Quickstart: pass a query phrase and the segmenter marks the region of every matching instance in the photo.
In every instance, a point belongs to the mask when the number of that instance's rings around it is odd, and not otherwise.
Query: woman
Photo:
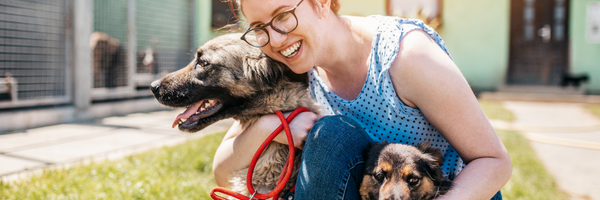
[[[296,199],[359,199],[357,189],[361,181],[362,159],[361,152],[371,140],[395,142],[415,145],[423,141],[429,141],[443,152],[445,159],[443,169],[446,174],[456,175],[451,192],[437,199],[502,199],[499,190],[510,178],[512,167],[508,153],[483,113],[468,84],[445,49],[445,45],[434,31],[419,21],[385,17],[353,17],[337,15],[341,0],[241,0],[238,4],[249,24],[249,29],[243,37],[249,44],[261,48],[268,56],[284,63],[296,73],[308,73],[313,97],[323,105],[328,114],[338,116],[322,118],[313,113],[302,113],[290,124],[296,147],[303,149],[303,162],[297,183]],[[265,116],[254,125],[243,131],[237,123],[230,129],[216,153],[213,167],[217,185],[228,186],[227,177],[234,171],[248,166],[253,154],[266,136],[279,125],[277,116]],[[286,144],[285,136],[281,134],[276,141]]]

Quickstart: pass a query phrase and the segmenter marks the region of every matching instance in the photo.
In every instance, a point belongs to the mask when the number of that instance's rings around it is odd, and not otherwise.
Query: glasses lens
[[[272,22],[274,28],[278,30],[279,32],[283,33],[287,33],[291,32],[296,28],[297,24],[297,20],[295,16],[295,15],[290,12],[283,12],[285,13],[281,13],[276,16],[275,17]]]
[[[248,33],[244,35],[245,39],[250,45],[260,47],[265,45],[269,42],[269,38],[267,33],[263,30],[265,29],[258,28],[248,32]]]

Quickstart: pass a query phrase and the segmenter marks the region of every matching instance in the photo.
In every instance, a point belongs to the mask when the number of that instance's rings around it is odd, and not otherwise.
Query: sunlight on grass
[[[512,176],[506,185],[502,188],[502,192],[504,199],[512,200],[545,199],[554,199],[559,200],[568,199],[569,195],[558,188],[553,177],[547,171],[532,149],[528,140],[519,133],[514,131],[495,130],[503,142],[509,153],[513,164],[513,171]],[[480,100],[479,102],[488,119],[492,119],[508,121],[514,121],[515,117],[512,112],[504,108],[501,101]]]
[[[208,192],[215,186],[212,171],[212,158],[225,133],[206,135],[200,139],[192,140],[176,146],[159,148],[118,160],[74,166],[68,169],[62,169],[46,170],[42,173],[21,181],[12,183],[0,183],[0,199],[210,199]]]
[[[511,131],[496,130],[500,138],[501,138],[509,153],[513,164],[513,171],[512,176],[506,185],[502,188],[502,192],[504,199],[512,200],[523,199],[521,200],[538,199],[553,199],[558,200],[569,199],[569,195],[558,188],[558,187],[553,178],[546,170],[535,154],[529,143],[529,141],[517,132]]]
[[[585,106],[589,111],[599,118],[600,118],[600,104],[589,104]]]
[[[502,106],[502,102],[498,101],[484,100],[479,100],[479,103],[486,116],[490,119],[502,120],[510,122],[515,120],[515,117],[513,113],[506,109]]]

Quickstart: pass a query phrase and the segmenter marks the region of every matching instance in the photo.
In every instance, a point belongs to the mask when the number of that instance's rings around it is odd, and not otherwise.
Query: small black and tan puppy
[[[452,185],[452,181],[443,176],[443,172],[441,166],[444,160],[441,151],[433,147],[429,147],[429,143],[421,143],[416,147],[408,145],[393,143],[388,143],[384,141],[381,143],[373,143],[369,148],[365,150],[366,163],[363,175],[363,180],[359,191],[362,199],[365,200],[384,199],[409,200],[428,200],[446,194]]]

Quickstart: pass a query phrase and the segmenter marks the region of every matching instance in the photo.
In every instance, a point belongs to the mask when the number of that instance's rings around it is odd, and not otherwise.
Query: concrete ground
[[[83,160],[119,158],[129,154],[161,146],[180,143],[188,139],[219,131],[225,131],[232,124],[231,120],[221,121],[198,133],[192,134],[183,133],[170,127],[173,120],[182,110],[140,113],[117,117],[104,118],[93,123],[83,124],[62,124],[26,130],[0,136],[0,178],[7,181],[13,180],[49,166],[66,165]],[[491,121],[495,128],[519,130],[530,140],[534,150],[561,187],[572,195],[574,199],[591,199],[600,200],[600,120],[583,108],[583,104],[571,103],[548,103],[517,101],[505,101],[503,105],[517,116],[515,122]]]
[[[524,134],[531,142],[532,147],[542,162],[561,188],[572,195],[573,199],[589,199],[600,200],[600,120],[584,108],[584,104],[572,103],[550,103],[506,101],[502,105],[515,114],[516,120],[511,123],[491,121],[495,128],[517,130]]]
[[[218,122],[197,133],[192,134],[180,132],[177,128],[172,129],[171,124],[175,118],[182,110],[130,114],[125,116],[103,118],[92,123],[82,123],[62,124],[49,126],[0,135],[0,177],[5,181],[15,180],[49,166],[56,166],[67,165],[81,161],[115,159],[138,152],[162,146],[178,144],[189,139],[200,137],[206,134],[225,131],[230,127],[233,121],[229,119]]]

